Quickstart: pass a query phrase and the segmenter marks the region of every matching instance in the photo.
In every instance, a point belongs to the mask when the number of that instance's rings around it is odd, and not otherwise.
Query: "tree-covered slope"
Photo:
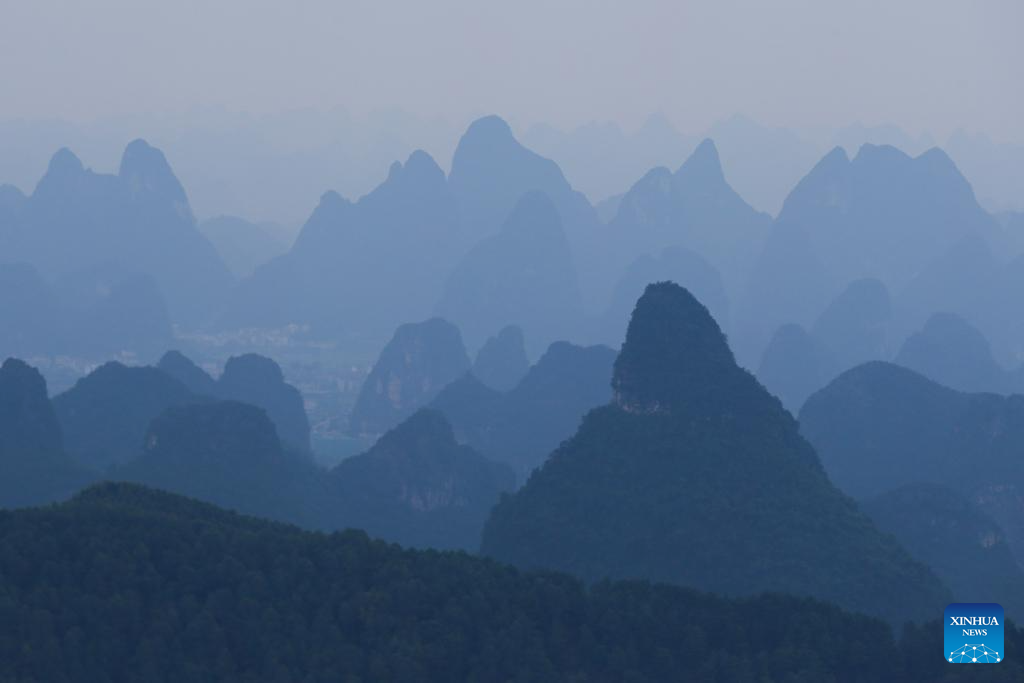
[[[67,453],[85,466],[101,471],[115,464],[127,462],[137,456],[143,445],[143,438],[151,420],[169,407],[187,404],[201,399],[195,396],[180,382],[153,367],[129,367],[112,360],[76,382],[74,386],[53,399],[53,406],[63,431]]]
[[[93,480],[92,475],[72,461],[64,451],[61,429],[47,394],[46,383],[39,371],[19,360],[8,358],[0,368],[0,507],[16,507],[39,504],[67,498]]]
[[[236,515],[183,498],[131,485],[105,485],[87,491],[71,502],[50,508],[0,513],[0,680],[49,683],[226,681],[601,681],[719,680],[734,683],[774,681],[882,681],[925,680],[906,669],[908,662],[935,672],[942,663],[928,650],[927,664],[907,657],[930,646],[926,632],[913,632],[915,640],[897,649],[885,624],[811,600],[777,596],[730,600],[679,588],[637,583],[601,584],[590,589],[563,575],[525,573],[462,554],[408,551],[350,532],[326,536]],[[998,674],[1021,674],[1020,665],[1010,661],[992,669]],[[1021,637],[1010,626],[1008,650]]]
[[[245,513],[298,524],[308,528],[332,528],[333,504],[323,474],[311,463],[284,449],[273,423],[261,408],[232,401],[218,401],[170,407],[150,422],[136,458],[110,472],[110,479],[135,482],[192,497]]]
[[[459,440],[471,446],[485,456],[512,466],[520,483],[564,440],[573,434],[584,415],[591,409],[607,402],[610,397],[609,381],[615,354],[610,348],[599,345],[583,347],[566,342],[554,342],[511,391],[504,394],[489,388],[470,373],[447,385],[431,403],[431,407],[442,412],[452,425]]]
[[[799,435],[796,422],[751,375],[737,366],[723,335],[705,308],[684,289],[671,283],[652,284],[638,302],[613,378],[614,402],[588,414],[575,436],[563,444],[515,495],[504,498],[492,513],[483,535],[482,553],[521,566],[565,570],[592,581],[604,578],[646,578],[735,595],[777,591],[815,596],[896,621],[928,617],[947,603],[950,593],[928,569],[912,559],[892,538],[881,533],[828,479],[812,447]]]
[[[474,550],[478,547],[484,521],[501,493],[514,489],[515,475],[509,466],[487,459],[470,447],[457,442],[451,427],[442,414],[436,410],[422,409],[384,435],[366,452],[346,459],[331,471],[330,477],[338,527],[362,529],[374,537],[400,543],[405,546]]]
[[[958,602],[993,602],[1001,604],[1008,616],[1018,618],[1024,615],[1024,570],[1017,562],[1000,527],[971,501],[945,486],[919,483],[904,486],[862,502],[861,507],[883,531],[890,533],[917,559],[931,568],[950,586]]]
[[[310,428],[301,393],[292,385],[286,382],[282,369],[273,359],[252,352],[229,357],[219,378],[215,380],[208,373],[179,351],[173,350],[165,353],[155,367],[180,383],[196,395],[246,403],[262,408],[274,424],[281,441],[289,448],[305,456],[310,453]]]
[[[947,486],[975,503],[1001,527],[1018,559],[1024,554],[1024,470],[1021,466],[1020,444],[1024,442],[1024,396],[960,392],[941,385],[909,369],[888,363],[874,362],[859,366],[843,374],[807,400],[800,414],[801,432],[814,446],[830,476],[841,489],[858,498],[873,497],[911,483],[925,482]]]

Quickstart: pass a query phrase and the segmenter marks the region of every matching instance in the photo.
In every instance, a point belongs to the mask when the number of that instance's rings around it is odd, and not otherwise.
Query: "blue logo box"
[[[944,615],[944,657],[948,663],[998,663],[1004,660],[1004,610],[1000,605],[993,603],[954,603],[947,606]]]

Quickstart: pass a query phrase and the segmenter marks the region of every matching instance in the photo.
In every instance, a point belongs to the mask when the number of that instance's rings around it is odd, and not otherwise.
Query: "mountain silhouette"
[[[989,342],[978,330],[962,318],[952,313],[937,313],[930,317],[922,329],[906,339],[895,359],[895,363],[913,370],[941,384],[960,391],[1006,393],[1020,391],[1024,386],[1023,378],[1002,368],[993,356]]]
[[[252,353],[229,357],[220,376],[216,381],[191,360],[178,351],[168,351],[162,357],[157,366],[159,370],[180,382],[196,395],[246,403],[263,409],[274,424],[280,440],[288,447],[304,455],[311,454],[310,427],[302,396],[296,388],[286,382],[280,366],[270,358]]]
[[[775,222],[771,228],[762,252],[752,265],[741,294],[734,308],[734,327],[735,351],[741,363],[750,367],[754,366],[771,338],[780,327],[787,324],[798,324],[807,329],[831,300],[825,267],[806,231],[802,227]]]
[[[609,385],[615,352],[604,346],[581,347],[565,342],[555,342],[512,390],[503,394],[485,386],[470,374],[446,386],[430,405],[443,413],[452,425],[459,440],[472,446],[486,457],[512,465],[520,482],[525,481],[533,470],[543,462],[550,452],[573,433],[583,416],[591,409],[607,402],[611,396]]]
[[[468,446],[458,444],[450,426],[440,412],[422,409],[381,437],[366,453],[345,459],[330,472],[338,507],[339,525],[362,529],[373,536],[412,547],[451,548],[473,551],[478,547],[484,521],[501,493],[514,489],[515,478],[511,468],[486,459]]]
[[[799,325],[791,324],[781,326],[772,338],[762,356],[757,375],[769,390],[780,398],[788,410],[796,415],[808,396],[821,388],[843,371],[864,362],[890,358],[889,341],[891,336],[892,312],[889,296],[885,286],[873,278],[853,281],[820,315],[809,332]]]
[[[92,478],[85,470],[77,466],[64,452],[61,428],[47,394],[45,380],[39,372],[22,361],[8,358],[0,368],[0,508],[40,505],[69,497],[79,489],[91,482]]]
[[[791,322],[807,326],[852,280],[875,278],[896,294],[910,286],[913,278],[966,239],[979,238],[995,249],[1004,241],[995,220],[978,205],[970,185],[945,153],[935,148],[913,158],[891,146],[865,144],[851,160],[842,148],[834,148],[792,189],[770,231],[764,250],[753,266],[739,310],[746,326],[741,335],[754,354],[778,325]]]
[[[649,283],[670,280],[680,283],[704,301],[718,324],[724,329],[729,328],[731,315],[728,295],[719,272],[700,255],[687,249],[676,247],[670,247],[663,250],[658,256],[644,255],[637,258],[626,270],[613,289],[609,305],[604,314],[598,334],[599,340],[615,347],[620,346],[625,337],[625,333],[633,307]]]
[[[801,432],[816,448],[830,477],[842,490],[860,499],[876,496],[908,484],[931,483],[949,487],[976,504],[1002,528],[1016,557],[1024,555],[1024,482],[1019,467],[1019,444],[1024,436],[1024,396],[958,392],[898,365],[874,361],[846,372],[808,399],[800,413]]]
[[[476,450],[493,459],[508,462],[494,453],[491,438],[495,424],[500,422],[500,416],[506,403],[507,394],[487,386],[470,371],[446,385],[429,404],[429,408],[443,414],[447,422],[452,426],[458,442],[470,445]]]
[[[521,327],[533,353],[538,353],[553,341],[571,336],[578,331],[583,314],[583,305],[572,255],[555,205],[546,195],[534,191],[520,198],[499,232],[483,240],[470,250],[449,276],[442,296],[436,308],[437,314],[458,324],[470,346],[480,345],[493,330],[511,323]]]
[[[988,294],[996,300],[990,309],[999,315],[999,322],[985,331],[996,339],[996,349],[1002,353],[1001,362],[1011,364],[1016,360],[1024,358],[1024,320],[1016,312],[1019,301],[1019,292],[1024,291],[1024,255],[1014,258],[1002,268],[1000,286]]]
[[[487,340],[478,352],[473,364],[472,372],[483,384],[498,391],[508,391],[515,387],[529,369],[529,362],[526,354],[524,336],[520,327],[509,324]]]
[[[220,215],[202,222],[198,226],[203,235],[211,242],[234,277],[241,278],[251,275],[257,267],[288,251],[290,245],[280,229],[273,225],[252,223],[236,216]]]
[[[541,192],[547,195],[557,207],[562,221],[570,232],[592,227],[595,217],[592,209],[584,196],[573,189],[556,163],[529,150],[516,139],[507,123],[498,116],[484,116],[471,123],[457,145],[452,162],[449,183],[457,199],[463,220],[483,236],[500,228],[522,196],[531,192]]]
[[[799,436],[796,422],[751,375],[737,366],[723,335],[704,306],[678,284],[660,283],[649,286],[636,305],[625,343],[615,363],[612,403],[588,413],[575,436],[562,444],[518,492],[498,503],[484,529],[482,553],[524,567],[541,567],[569,571],[589,580],[628,577],[670,582],[728,594],[783,591],[826,599],[895,621],[929,613],[949,595],[939,580],[863,516],[852,502],[831,485],[810,445]]]
[[[774,680],[893,681],[933,680],[949,668],[943,661],[920,656],[932,641],[915,628],[897,643],[886,623],[815,601],[775,595],[733,600],[675,587],[634,582],[587,587],[566,575],[526,573],[466,554],[406,550],[353,531],[327,535],[231,513],[197,501],[136,485],[103,483],[61,505],[0,515],[0,538],[18,540],[17,552],[4,555],[20,569],[5,574],[5,623],[12,633],[30,633],[33,644],[78,643],[54,648],[45,659],[6,638],[0,642],[0,679],[81,680],[83,671],[106,680],[290,680],[511,681],[569,680],[664,681],[689,668],[705,679],[743,682]],[[128,619],[122,611],[132,598],[147,607]],[[1007,648],[1019,648],[1019,630],[1007,627]],[[1012,676],[1021,671],[1011,657],[997,668]],[[235,633],[253,636],[236,638],[222,626],[221,618],[229,620]],[[118,569],[109,575],[98,572],[97,564]]]
[[[556,159],[568,178],[593,201],[619,193],[647,170],[656,166],[675,163],[690,153],[700,140],[680,133],[662,114],[651,114],[635,132],[628,132],[614,122],[588,122],[568,131],[543,123],[534,123],[524,133],[522,142],[548,158]]]
[[[757,371],[757,377],[769,391],[780,399],[782,403],[793,415],[797,415],[806,398],[824,386],[839,373],[840,365],[834,353],[822,342],[799,325],[789,324],[779,328],[766,348]]]
[[[458,328],[441,318],[433,318],[420,323],[411,323],[400,326],[382,351],[360,390],[350,417],[350,430],[357,434],[380,434],[389,430],[427,404],[448,384],[469,370],[470,363]]]
[[[1016,291],[1012,279],[1012,265],[1003,263],[1003,249],[996,250],[982,235],[972,234],[963,238],[924,266],[907,285],[896,293],[895,306],[899,315],[897,332],[902,338],[920,330],[932,315],[939,313],[951,313],[959,316],[980,330],[989,340],[997,357],[1005,361],[1015,360],[1014,348],[1020,343],[1008,321],[1014,318],[1015,304],[1010,304],[1006,295]]]
[[[12,245],[12,240],[16,238],[16,228],[23,218],[23,213],[26,209],[29,200],[22,191],[13,185],[5,184],[0,184],[0,246],[4,251],[4,253],[8,253]]]
[[[47,171],[21,210],[16,224],[3,231],[9,233],[8,259],[32,263],[45,277],[54,279],[107,263],[115,263],[124,268],[153,277],[168,306],[172,320],[192,327],[209,319],[221,304],[232,278],[210,243],[199,233],[184,191],[161,152],[139,139],[126,146],[117,175],[99,174],[85,168],[75,155],[65,148],[53,155]]]
[[[533,191],[543,192],[559,205],[573,202],[573,191],[555,162],[540,156],[525,147],[516,140],[508,124],[501,117],[490,115],[472,122],[460,140],[453,157],[449,183],[457,199],[462,217],[469,225],[478,226],[479,233],[485,235],[498,229],[523,195]]]
[[[657,253],[667,247],[683,247],[698,254],[721,272],[729,291],[735,293],[738,289],[741,278],[765,237],[772,218],[755,210],[740,197],[727,182],[713,141],[706,138],[674,173],[663,167],[652,169],[622,197],[617,216],[610,222],[608,232],[616,250],[624,257],[636,257],[646,253]]]
[[[101,277],[93,281],[100,294],[94,302],[73,318],[71,338],[65,342],[65,348],[95,358],[104,358],[130,351],[143,360],[155,359],[175,338],[171,319],[161,292],[153,278],[143,274],[135,274],[108,280]]]
[[[300,392],[285,381],[281,368],[272,359],[256,354],[250,353],[230,358],[225,365],[224,370],[217,383],[216,395],[221,398],[250,404],[263,409],[271,420],[281,441],[305,454],[310,454],[310,427]]]
[[[314,466],[285,452],[272,422],[261,408],[233,401],[210,401],[203,403],[171,406],[157,416],[148,426],[136,458],[112,470],[111,478],[139,483],[188,496],[242,512],[316,528],[325,527],[324,511],[329,499],[325,483]]]
[[[861,507],[882,531],[892,534],[916,559],[930,567],[951,589],[959,601],[999,602],[1010,617],[1016,619],[1024,612],[1024,573],[1007,544],[1004,533],[994,521],[968,500],[953,490],[940,485],[920,483],[906,485],[862,502]]]
[[[579,271],[586,280],[581,284],[586,293],[608,287],[610,273],[608,251],[599,239],[597,214],[584,195],[573,189],[556,163],[526,148],[516,139],[507,123],[499,117],[491,115],[472,122],[456,147],[449,175],[449,186],[457,201],[462,221],[474,235],[485,237],[500,231],[525,195],[538,192],[547,196],[556,208],[561,226],[572,249]]]
[[[890,340],[893,312],[889,294],[886,286],[876,279],[861,279],[852,282],[837,296],[815,321],[810,333],[835,356],[840,369],[844,370],[868,361],[886,359],[891,356]]]
[[[969,184],[944,152],[934,148],[916,157],[911,157],[891,146],[865,144],[851,161],[839,147],[824,159],[793,189],[778,217],[778,223],[802,226],[807,231],[835,282],[860,277],[875,277],[890,287],[906,284],[913,273],[968,235],[975,234],[993,240],[998,232],[994,220],[978,204]]]
[[[53,353],[63,350],[67,315],[52,287],[42,278],[37,269],[27,263],[2,263],[0,267],[0,357],[12,356],[25,357],[42,353]]]
[[[220,324],[225,327],[278,327],[294,323],[311,325],[319,334],[360,336],[373,345],[404,320],[423,318],[436,302],[447,274],[472,243],[472,236],[466,233],[444,173],[427,153],[415,150],[404,163],[393,163],[384,182],[353,204],[334,192],[326,192],[287,253],[257,268],[253,275],[240,283]]]
[[[488,460],[455,440],[450,427],[439,413],[421,410],[382,437],[366,452],[349,458],[328,472],[287,452],[265,410],[230,400],[170,407],[151,422],[139,457],[112,470],[111,478],[149,485],[250,514],[293,523],[306,528],[332,531],[344,528],[359,528],[376,537],[410,546],[446,549],[471,549],[477,547],[483,522],[500,493],[514,488],[514,476],[510,468]]]
[[[107,264],[85,269],[51,283],[45,280],[36,268],[26,263],[0,264],[0,352],[11,356],[64,355],[79,359],[102,360],[123,354],[131,354],[142,359],[149,359],[175,337],[164,299],[152,277]]]
[[[169,407],[199,401],[183,384],[152,367],[129,367],[117,362],[108,362],[77,381],[73,387],[53,399],[53,405],[62,429],[67,453],[83,465],[100,472],[115,464],[127,462],[137,456],[142,449],[144,437],[151,421]]]
[[[218,394],[217,383],[210,375],[182,353],[176,350],[166,351],[159,361],[156,367],[167,375],[177,380],[195,394],[214,397]]]

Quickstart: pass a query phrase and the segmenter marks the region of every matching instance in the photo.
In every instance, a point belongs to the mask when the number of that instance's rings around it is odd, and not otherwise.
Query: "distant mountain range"
[[[48,169],[29,197],[7,190],[7,210],[0,215],[0,246],[5,260],[29,262],[50,280],[72,277],[95,268],[116,268],[153,277],[167,303],[172,319],[193,326],[208,323],[222,303],[233,279],[211,244],[200,234],[184,191],[161,152],[139,139],[126,146],[117,175],[99,174],[85,168],[73,153],[63,148],[52,157]]]
[[[238,279],[251,275],[257,267],[286,252],[291,247],[291,238],[282,227],[271,223],[256,224],[235,216],[220,215],[201,222],[198,227],[203,234],[212,243],[234,277]]]
[[[31,195],[0,185],[0,359],[0,448],[0,681],[141,680],[664,681],[684,677],[728,681],[922,681],[953,675],[937,658],[938,614],[951,601],[999,601],[1016,620],[1024,605],[1024,320],[1024,212],[987,210],[1017,182],[993,183],[984,162],[1016,163],[978,139],[955,134],[947,152],[897,129],[850,127],[825,143],[737,118],[718,123],[706,139],[679,135],[665,119],[653,118],[634,135],[597,123],[570,134],[539,127],[519,136],[498,116],[484,116],[445,145],[346,140],[328,153],[387,149],[395,161],[377,186],[310,189],[300,153],[258,181],[270,193],[321,198],[296,235],[246,210],[200,222],[164,153],[140,139],[128,144],[113,175],[91,171],[66,147],[55,154]],[[283,153],[238,134],[239,153],[254,165]],[[1017,681],[1022,666],[1007,660],[993,678]],[[1009,621],[1008,648],[1024,647],[1024,634]],[[340,443],[330,468],[314,446]],[[224,165],[198,175],[205,194]],[[224,188],[256,182],[244,171]],[[439,153],[455,147],[449,171]]]
[[[36,182],[53,150],[63,145],[79,150],[100,167],[117,166],[116,146],[141,133],[173,158],[186,183],[197,214],[203,217],[226,214],[297,224],[327,186],[353,197],[368,192],[393,161],[420,147],[439,159],[449,159],[466,122],[428,118],[397,110],[360,115],[341,109],[318,110],[302,108],[269,116],[222,112],[146,115],[90,122],[0,120],[0,180],[25,188]],[[941,144],[972,180],[979,197],[988,210],[1021,210],[1024,145],[1000,143],[976,132],[956,131],[945,141],[905,132],[894,126],[852,125],[826,132],[767,126],[740,114],[724,118],[704,130],[680,131],[665,115],[652,114],[635,130],[610,121],[593,121],[571,129],[539,123],[517,126],[519,137],[528,147],[558,162],[571,182],[595,203],[620,192],[650,167],[676,165],[706,136],[716,140],[738,191],[757,208],[775,215],[790,189],[829,147],[839,145],[851,151],[865,143],[894,145],[914,154]]]
[[[458,323],[471,347],[481,344],[494,330],[511,323],[522,327],[536,354],[558,339],[592,337],[595,323],[626,268],[636,259],[678,247],[689,249],[721,270],[731,297],[739,293],[748,266],[766,236],[770,218],[749,207],[726,183],[713,142],[705,141],[674,174],[660,168],[650,172],[621,198],[613,221],[605,227],[585,197],[573,189],[555,163],[522,146],[502,119],[491,115],[471,124],[457,146],[447,180],[426,153],[414,153],[405,166],[395,165],[384,183],[354,204],[333,193],[325,194],[289,252],[260,267],[237,287],[220,325],[273,327],[291,323],[310,324],[322,334],[376,334],[433,311]],[[673,180],[667,185],[659,179],[665,174]]]
[[[509,323],[521,326],[530,341],[533,353],[538,353],[552,341],[578,336],[584,316],[582,296],[571,251],[557,208],[545,194],[532,192],[522,196],[499,231],[476,245],[455,267],[448,279],[436,308],[438,314],[456,323],[463,331],[470,346],[480,346],[491,331]]]
[[[178,352],[166,353],[157,367],[129,367],[116,362],[107,363],[80,380],[70,389],[54,398],[53,403],[62,427],[67,451],[84,465],[101,473],[111,466],[125,463],[138,455],[151,422],[168,409],[195,403],[207,403],[219,400],[235,400],[252,404],[266,411],[276,428],[276,432],[288,447],[308,457],[310,449],[309,426],[301,396],[295,388],[285,382],[280,369],[272,360],[252,354],[230,358],[220,378],[216,381]]]
[[[394,163],[384,183],[354,203],[333,192],[325,193],[289,251],[260,267],[235,289],[219,325],[223,327],[277,327],[292,323],[313,325],[321,334],[350,334],[355,330],[380,336],[406,320],[421,318],[437,301],[443,282],[456,262],[474,242],[474,234],[460,223],[456,201],[443,172],[429,155],[417,150],[403,163]]]
[[[50,403],[40,374],[14,359],[0,369],[0,420],[9,425],[0,444],[0,505],[20,506],[60,500],[100,478],[130,481],[198,498],[234,510],[325,531],[353,527],[407,546],[474,551],[526,568],[563,570],[587,580],[645,578],[738,597],[768,591],[811,596],[889,620],[928,619],[933,606],[964,595],[973,580],[1013,587],[1019,571],[1013,561],[1024,529],[1012,472],[1013,444],[1018,442],[1015,396],[959,394],[895,366],[876,363],[858,366],[806,401],[799,425],[751,375],[737,365],[721,330],[705,307],[680,286],[666,282],[648,286],[632,314],[622,351],[557,342],[508,391],[495,390],[476,379],[455,328],[439,318],[403,328],[380,358],[380,378],[366,386],[398,386],[387,393],[377,444],[326,472],[314,464],[291,435],[302,403],[272,360],[255,356],[238,356],[216,380],[177,351],[166,354],[157,367],[104,366]],[[935,551],[961,531],[972,552],[949,559]],[[443,366],[438,349],[456,351],[450,379],[419,374]],[[846,306],[872,322],[877,306],[854,306],[875,296],[849,294]],[[509,356],[523,359],[521,334],[505,330]],[[961,453],[978,457],[973,476],[963,476]],[[409,403],[390,404],[407,383],[416,390]],[[1024,595],[1009,591],[1005,600],[1016,609]],[[864,499],[864,512],[839,489]],[[872,384],[873,368],[883,368],[882,383]],[[918,484],[945,486],[953,498]],[[867,371],[868,386],[849,380]],[[872,457],[886,465],[879,474]]]
[[[622,196],[617,213],[608,226],[608,246],[623,258],[632,259],[647,254],[656,254],[666,247],[684,247],[700,255],[720,272],[730,297],[737,297],[747,271],[767,236],[771,218],[766,214],[758,212],[745,202],[726,181],[715,144],[706,138],[675,172],[661,166],[649,171]]]
[[[913,370],[939,383],[954,389],[968,392],[1019,393],[1024,392],[1024,372],[1021,368],[1011,371],[1004,368],[995,358],[989,343],[979,330],[957,315],[950,313],[936,313],[930,317],[922,329],[908,337],[896,355],[893,362]]]
[[[515,387],[528,371],[530,363],[526,353],[524,335],[520,327],[509,325],[502,328],[496,335],[489,337],[478,352],[472,366],[472,374],[488,387],[497,391],[507,391]]]
[[[824,386],[842,371],[871,360],[888,360],[892,355],[893,320],[892,307],[888,291],[882,283],[874,279],[861,279],[853,282],[831,302],[816,320],[809,331],[794,323],[781,326],[773,336],[762,356],[757,374],[766,387],[780,398],[789,411],[796,415],[808,396]]]
[[[430,404],[450,421],[459,440],[472,446],[484,455],[513,466],[519,483],[523,483],[560,443],[570,437],[588,411],[607,402],[611,398],[610,381],[615,352],[604,346],[581,347],[565,342],[555,342],[512,388],[503,393],[485,385],[472,374],[467,374],[446,386]]]
[[[852,160],[840,147],[826,155],[791,192],[775,222],[763,253],[751,270],[745,294],[737,310],[741,326],[735,330],[745,348],[757,349],[779,325],[787,323],[809,324],[853,279],[875,278],[896,294],[897,308],[904,304],[903,293],[914,289],[914,278],[957,251],[964,239],[975,239],[996,247],[1007,239],[994,219],[979,206],[970,186],[946,154],[936,148],[913,158],[892,147],[864,145]],[[906,305],[929,306],[938,302],[925,303],[908,295]],[[935,311],[903,311],[904,316],[923,315]]]
[[[927,483],[948,487],[978,507],[1004,530],[1008,545],[1018,558],[1024,557],[1024,480],[1020,466],[1020,445],[1024,436],[1024,396],[960,392],[933,382],[911,370],[893,364],[874,362],[847,371],[808,399],[800,412],[800,431],[814,445],[831,479],[843,490],[860,499],[886,494],[908,484]]]
[[[715,139],[737,190],[756,208],[776,215],[789,191],[827,149],[836,145],[855,152],[862,144],[889,144],[915,155],[941,143],[926,135],[913,136],[894,126],[869,126],[854,124],[832,131],[815,132],[764,125],[739,114],[720,120],[698,135],[682,133],[662,115],[651,115],[636,131],[628,131],[613,122],[591,122],[567,131],[545,124],[533,124],[522,133],[524,142],[542,154],[558,161],[571,181],[595,203],[620,192],[622,188],[647,169],[657,166],[669,166],[688,155],[705,136]],[[981,134],[971,134],[959,129],[941,144],[970,178],[983,205],[990,211],[1022,209],[1019,198],[1024,190],[1019,180],[1024,162],[1024,145],[999,144]]]
[[[473,550],[477,547],[485,518],[501,492],[513,489],[516,476],[510,466],[490,460],[456,441],[451,427],[438,411],[420,411],[383,435],[373,448],[325,472],[289,437],[295,421],[295,389],[284,383],[274,361],[250,355],[232,359],[216,382],[178,352],[166,355],[159,367],[127,367],[111,362],[50,402],[42,375],[19,360],[7,360],[0,372],[0,507],[20,507],[62,500],[100,479],[131,481],[197,498],[232,509],[316,529],[332,530],[356,526],[384,538],[412,546]],[[193,394],[192,387],[211,393]]]
[[[143,361],[152,360],[175,339],[165,300],[151,276],[103,267],[81,271],[52,285],[31,265],[24,263],[0,264],[0,356],[52,356],[63,355],[99,360],[130,354]]]
[[[889,145],[864,145],[851,157],[842,146],[827,154],[791,189],[776,219],[753,208],[727,180],[730,157],[712,140],[668,146],[679,154],[671,167],[655,166],[601,207],[606,221],[552,160],[522,145],[504,120],[491,115],[472,122],[456,145],[448,174],[425,151],[412,151],[404,163],[393,163],[384,181],[356,201],[326,191],[289,249],[264,228],[240,218],[222,217],[197,226],[183,188],[160,151],[139,140],[128,145],[117,176],[90,172],[67,150],[60,151],[30,197],[9,186],[0,193],[0,240],[12,268],[34,267],[39,276],[11,271],[32,293],[34,304],[0,306],[25,340],[0,338],[12,354],[42,351],[100,359],[128,352],[145,361],[176,334],[198,328],[209,332],[286,327],[306,339],[327,340],[360,355],[379,346],[398,325],[438,314],[458,324],[473,351],[505,325],[521,327],[531,356],[538,356],[555,340],[620,344],[627,302],[652,280],[669,277],[692,287],[710,306],[744,366],[758,367],[773,335],[784,325],[800,325],[814,336],[813,323],[856,282],[878,281],[890,297],[885,344],[895,346],[937,312],[957,313],[984,334],[1000,363],[1016,364],[1024,355],[1024,326],[1013,313],[1013,289],[1024,281],[1024,243],[1012,214],[989,215],[980,205],[971,186],[945,153],[933,147],[912,157]],[[767,149],[798,142],[736,118],[714,129],[726,140],[761,140]],[[894,141],[917,152],[926,145],[891,131],[850,129],[840,139],[844,146],[865,138]],[[838,355],[839,369],[867,357],[834,338],[822,342]],[[643,135],[672,140],[670,127],[654,121]],[[204,234],[211,235],[241,281],[232,287],[228,269]],[[113,334],[77,334],[92,321]],[[82,320],[69,325],[70,309]]]

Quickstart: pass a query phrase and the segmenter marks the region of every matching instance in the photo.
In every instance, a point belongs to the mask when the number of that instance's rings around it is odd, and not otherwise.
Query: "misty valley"
[[[552,5],[501,11],[508,29],[469,30],[500,10],[442,2],[390,12],[356,3],[290,7],[271,21],[266,7],[109,8],[67,8],[43,21],[27,3],[0,22],[4,113],[0,118],[0,683],[664,683],[898,683],[1024,680],[1024,144],[1012,143],[1021,96],[999,88],[999,106],[976,98],[1024,58],[982,7],[924,7],[903,22],[932,62],[961,47],[993,66],[975,81],[928,66],[874,17],[906,8],[844,10],[833,31],[785,19],[798,12],[691,2],[647,8]],[[951,39],[931,52],[926,25],[945,14],[969,17],[977,44]],[[870,71],[879,124],[862,125],[850,103]],[[571,129],[522,112],[562,110],[587,123]],[[726,52],[725,22],[753,42],[749,52]],[[790,128],[722,114],[740,108],[730,97]],[[52,97],[17,84],[31,72]],[[387,107],[391,91],[405,92],[407,109]],[[78,86],[59,72],[81,60]],[[872,39],[852,49],[848,33]]]

